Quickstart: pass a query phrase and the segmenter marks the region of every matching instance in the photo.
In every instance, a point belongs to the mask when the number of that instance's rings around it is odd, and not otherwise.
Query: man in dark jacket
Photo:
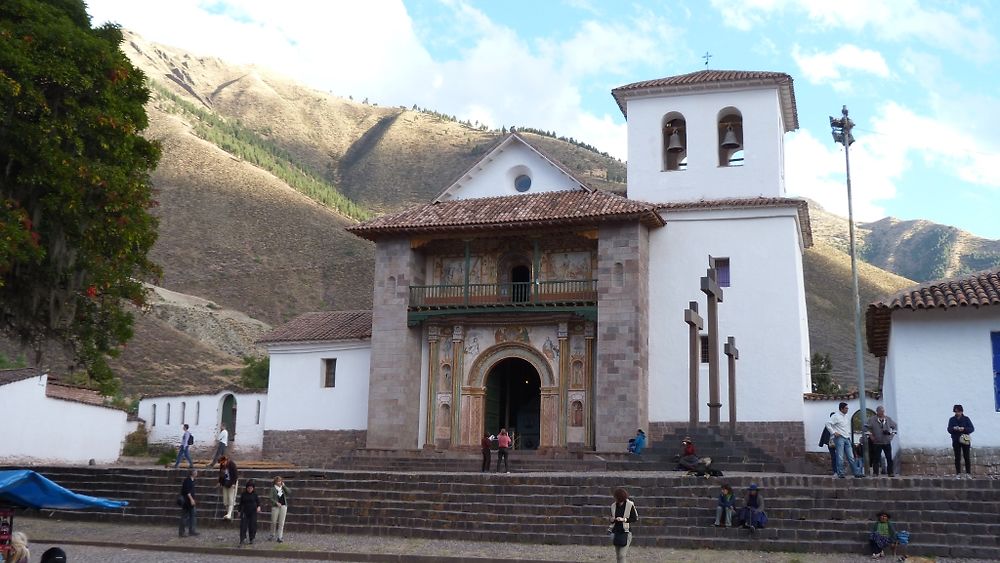
[[[878,477],[880,470],[883,451],[886,459],[886,472],[890,478],[894,476],[892,449],[891,443],[897,431],[897,426],[894,420],[886,415],[884,407],[879,405],[876,410],[876,414],[868,419],[864,426],[864,431],[869,445],[870,463],[873,475]]]
[[[195,479],[198,473],[197,470],[190,470],[187,478],[183,480],[181,491],[178,497],[178,503],[181,509],[181,513],[179,525],[179,536],[184,537],[185,535],[196,536],[200,534],[196,531],[196,517],[195,510],[196,502],[193,495],[195,486]]]
[[[257,528],[257,520],[258,514],[261,510],[261,506],[259,497],[255,491],[255,485],[252,479],[246,483],[245,491],[241,493],[237,505],[237,509],[240,515],[240,546],[244,545],[245,541],[249,538],[249,543],[253,544],[256,536]]]
[[[219,461],[219,483],[222,493],[222,503],[226,508],[226,514],[222,517],[226,520],[231,520],[235,501],[238,490],[238,470],[235,462],[223,455]]]

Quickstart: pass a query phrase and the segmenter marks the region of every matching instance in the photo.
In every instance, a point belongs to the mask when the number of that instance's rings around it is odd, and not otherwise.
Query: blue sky
[[[828,119],[846,103],[857,126],[851,156],[855,212],[862,221],[890,215],[902,219],[925,219],[955,226],[987,238],[1000,239],[1000,150],[995,130],[1000,122],[1000,19],[987,2],[858,1],[724,0],[682,2],[566,0],[441,1],[171,0],[89,0],[95,24],[113,20],[151,40],[205,55],[266,68],[324,91],[388,105],[418,105],[495,126],[514,124],[541,128],[576,138],[625,159],[625,122],[609,92],[614,86],[705,69],[703,53],[710,52],[709,68],[782,71],[794,76],[801,129],[786,136],[786,179],[789,193],[814,199],[831,211],[846,215],[843,151],[831,141]]]

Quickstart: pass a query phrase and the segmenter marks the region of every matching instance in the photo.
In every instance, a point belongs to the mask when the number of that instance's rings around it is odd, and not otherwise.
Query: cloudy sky
[[[829,0],[600,1],[596,0],[363,0],[86,0],[95,24],[113,20],[151,40],[201,54],[269,68],[323,91],[389,105],[418,105],[486,124],[531,126],[574,137],[626,160],[625,121],[609,93],[612,88],[632,82],[705,69],[704,53],[711,53],[708,68],[782,71],[794,76],[801,129],[786,136],[786,175],[789,192],[815,199],[828,209],[846,215],[843,149],[831,140],[828,118],[847,104],[856,126],[851,161],[855,214],[863,221],[890,215],[902,219],[925,219],[956,226],[987,238],[1000,239],[1000,72],[1000,19],[988,2]]]

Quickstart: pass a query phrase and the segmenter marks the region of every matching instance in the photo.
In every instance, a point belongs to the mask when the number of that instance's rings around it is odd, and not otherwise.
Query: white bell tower
[[[614,89],[612,93],[628,121],[628,196],[633,199],[658,203],[785,196],[784,175],[783,134],[798,128],[792,77],[784,73],[705,70],[684,75],[634,83]]]

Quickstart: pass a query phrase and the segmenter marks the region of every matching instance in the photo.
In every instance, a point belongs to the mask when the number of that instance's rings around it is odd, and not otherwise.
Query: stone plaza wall
[[[294,464],[298,466],[320,468],[331,467],[334,461],[342,456],[350,454],[354,450],[365,446],[366,430],[307,430],[279,431],[265,430],[263,440],[263,458],[272,461],[280,461]]]

